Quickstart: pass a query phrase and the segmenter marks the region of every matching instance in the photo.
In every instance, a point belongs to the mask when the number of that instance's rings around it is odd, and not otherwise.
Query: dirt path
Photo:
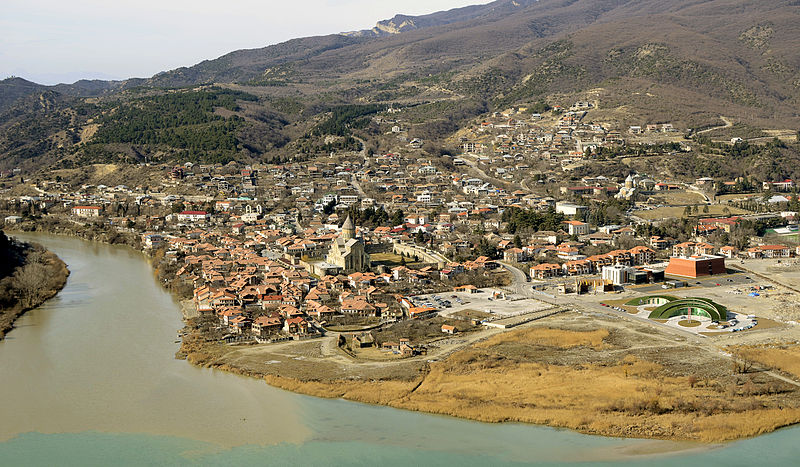
[[[268,361],[277,358],[283,358],[289,360],[301,357],[303,361],[317,363],[323,365],[335,365],[348,369],[360,368],[365,369],[380,367],[384,368],[396,365],[406,365],[410,363],[440,360],[475,343],[504,331],[496,328],[489,328],[472,333],[443,338],[428,344],[428,354],[393,360],[371,360],[354,358],[341,351],[337,346],[339,333],[330,333],[324,337],[311,341],[293,341],[235,348],[223,359],[228,360],[231,356],[234,360],[247,359],[264,360]]]
[[[462,156],[461,159],[474,171],[483,179],[501,187],[517,187],[525,189],[523,185],[499,179],[488,174],[484,170],[479,167],[476,162],[465,156]]]
[[[757,371],[766,374],[772,377],[783,381],[787,383],[795,386],[800,387],[800,382],[794,380],[783,376],[773,371],[762,368],[764,367],[760,367],[755,370]]]
[[[719,117],[724,123],[724,125],[714,127],[699,131],[695,134],[701,134],[709,132],[720,129],[728,128],[734,125],[733,124],[733,123],[725,117],[720,115]]]

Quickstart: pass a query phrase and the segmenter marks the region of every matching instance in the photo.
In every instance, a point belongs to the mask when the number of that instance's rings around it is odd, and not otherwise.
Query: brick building
[[[665,272],[666,275],[691,278],[695,278],[703,276],[708,276],[726,273],[725,260],[724,256],[708,255],[701,256],[677,257],[670,258],[669,264]]]

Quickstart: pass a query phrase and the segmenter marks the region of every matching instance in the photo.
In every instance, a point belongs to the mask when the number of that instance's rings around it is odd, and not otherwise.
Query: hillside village
[[[189,444],[193,463],[251,458],[260,463],[351,465],[390,457],[394,463],[501,465],[505,463],[651,461],[654,457],[792,465],[797,457],[791,430],[800,423],[800,65],[797,1],[616,1],[497,0],[438,11],[427,1],[420,16],[398,14],[370,29],[330,34],[340,16],[354,24],[372,13],[356,5],[326,5],[293,16],[272,4],[250,5],[246,16],[229,4],[120,17],[87,15],[75,4],[56,15],[24,15],[14,33],[36,35],[41,18],[98,27],[58,29],[13,46],[37,48],[37,54],[11,53],[9,59],[38,62],[0,80],[0,245],[9,259],[0,261],[0,338],[28,311],[3,347],[7,357],[5,446],[16,463],[83,464],[111,453],[132,463],[185,463]],[[180,50],[169,46],[125,61],[118,58],[147,43],[141,31],[174,18],[156,39],[168,36],[209,21],[198,47],[250,42],[249,46],[192,65],[180,56],[166,61],[187,65],[146,77],[136,67]],[[126,23],[89,54],[67,45],[116,23]],[[80,59],[102,64],[104,52],[117,56],[85,79],[69,82]],[[271,32],[285,34],[294,20],[316,35],[268,45]],[[60,33],[71,35],[49,53],[81,55],[78,60],[36,60]],[[591,435],[576,444],[575,433],[546,434],[527,423]],[[113,48],[131,29],[139,33],[124,51]]]
[[[731,187],[743,184],[710,178],[683,180],[630,171],[624,176],[588,175],[576,179],[573,172],[612,153],[689,151],[690,146],[670,123],[650,124],[624,130],[588,120],[586,114],[596,103],[577,102],[569,107],[554,106],[539,114],[522,107],[489,115],[456,134],[460,154],[433,157],[420,139],[409,138],[400,110],[392,109],[374,118],[397,148],[391,152],[333,153],[307,161],[260,165],[216,164],[149,165],[138,168],[148,178],[138,186],[79,183],[68,169],[26,179],[13,172],[4,173],[2,209],[7,228],[24,228],[34,222],[56,230],[89,232],[139,247],[154,257],[161,280],[187,302],[187,317],[206,323],[208,335],[231,342],[252,341],[262,343],[323,336],[329,329],[350,329],[361,347],[359,329],[378,329],[407,320],[441,319],[443,334],[498,319],[437,318],[452,301],[440,298],[435,302],[413,298],[424,294],[487,289],[510,299],[545,300],[547,288],[558,294],[613,293],[635,284],[663,284],[663,288],[681,286],[717,267],[710,264],[744,258],[787,258],[800,254],[796,233],[797,187],[792,180],[766,180],[751,184],[760,191],[730,195]],[[390,341],[390,351],[413,356],[432,335],[415,343],[404,337],[404,349]],[[672,209],[675,217],[647,218],[649,210]]]

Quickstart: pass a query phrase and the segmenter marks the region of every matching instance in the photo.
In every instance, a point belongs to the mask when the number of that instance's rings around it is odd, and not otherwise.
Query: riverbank
[[[80,223],[54,215],[50,215],[32,219],[27,219],[6,228],[6,231],[28,233],[39,232],[74,237],[89,241],[98,242],[113,245],[125,245],[141,252],[141,246],[138,235],[127,232],[121,232],[116,228],[104,223],[95,223],[88,221],[84,223]]]
[[[0,282],[2,288],[3,304],[0,308],[0,341],[13,328],[16,321],[27,312],[38,307],[58,293],[65,286],[70,272],[66,265],[59,257],[42,246],[34,243],[17,243],[8,247],[18,249],[19,264],[5,277]]]
[[[262,345],[232,345],[206,340],[188,326],[178,356],[194,365],[261,379],[275,387],[319,397],[341,399],[488,422],[523,422],[575,430],[582,433],[617,437],[712,442],[726,441],[754,436],[800,422],[800,405],[796,386],[761,372],[731,374],[731,361],[712,346],[699,346],[649,328],[596,314],[567,313],[502,333],[442,358],[422,357],[386,362],[356,360],[340,351],[331,337],[307,341]]]
[[[522,422],[574,430],[582,433],[615,437],[645,438],[712,443],[752,437],[800,422],[800,387],[762,372],[731,373],[731,361],[711,346],[698,348],[696,344],[678,341],[672,335],[658,335],[645,326],[619,322],[605,317],[569,313],[491,337],[435,362],[419,361],[416,369],[410,362],[376,365],[372,362],[345,361],[342,355],[316,360],[314,355],[323,355],[322,344],[302,343],[293,349],[291,344],[272,349],[268,346],[232,346],[188,338],[180,353],[193,365],[215,368],[265,380],[268,384],[290,391],[325,398],[335,398],[487,422]]]
[[[140,252],[61,236],[35,234],[18,237],[43,244],[66,262],[72,272],[65,288],[39,312],[25,314],[11,338],[1,342],[0,373],[6,377],[0,388],[0,410],[6,416],[0,434],[0,457],[12,464],[104,464],[112,451],[116,463],[136,465],[222,465],[263,462],[263,458],[279,464],[330,465],[365,464],[408,465],[514,466],[534,462],[556,465],[616,464],[678,466],[743,464],[791,465],[800,452],[795,440],[799,427],[723,446],[602,437],[522,423],[479,423],[453,417],[432,416],[419,412],[341,400],[302,396],[266,385],[263,379],[238,376],[228,371],[205,370],[173,358],[180,344],[174,344],[176,330],[183,328],[174,299],[154,280],[151,267]],[[667,451],[669,455],[650,456]],[[99,445],[111,447],[97,451]]]

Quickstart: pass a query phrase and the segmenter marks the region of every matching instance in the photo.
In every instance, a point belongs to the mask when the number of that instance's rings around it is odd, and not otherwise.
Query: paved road
[[[744,264],[730,264],[729,262],[728,267],[741,271],[744,274],[750,274],[764,280],[775,283],[796,293],[800,293],[800,289],[789,285],[784,281],[783,282],[780,274],[776,274],[772,276],[767,276],[763,274],[748,268],[746,263]],[[749,283],[753,283],[752,279]]]
[[[723,351],[704,337],[682,329],[665,326],[648,319],[633,315],[626,312],[621,312],[602,306],[598,303],[589,303],[579,300],[571,300],[565,296],[569,304],[580,310],[597,312],[640,323],[652,328],[687,340],[687,345],[693,345],[698,349],[719,355],[730,360],[734,359],[735,357]],[[763,367],[754,364],[751,370],[761,372],[792,385],[800,387],[799,382]],[[520,271],[512,266],[502,263],[500,264],[511,272],[514,279],[514,287],[524,286],[529,291],[530,287],[525,281],[525,275]],[[658,334],[654,334],[649,337],[675,343],[669,337]]]
[[[662,332],[687,339],[687,343],[692,345],[699,350],[710,352],[732,361],[736,358],[723,350],[704,336],[695,334],[690,331],[686,331],[678,328],[666,326],[648,319],[633,315],[626,312],[619,312],[608,307],[604,307],[596,303],[591,303],[584,301],[566,298],[572,303],[576,308],[618,317],[623,319],[640,323]],[[800,387],[800,382],[784,376],[779,373],[758,365],[754,364],[750,371],[763,373],[792,385]],[[655,334],[651,337],[669,341],[669,337],[657,334]]]
[[[514,293],[521,296],[530,298],[535,297],[535,293],[532,290],[525,273],[513,266],[502,261],[498,263],[505,269],[511,273],[512,279],[512,284],[508,288]]]
[[[694,288],[705,287],[712,288],[722,286],[736,286],[747,287],[754,283],[753,279],[748,279],[746,273],[742,272],[706,277],[699,277],[695,279],[687,279],[689,286],[683,290]],[[669,293],[682,289],[664,289],[662,285],[656,284],[647,284],[649,285],[627,286],[626,290],[644,294],[653,293]],[[729,267],[735,268],[735,266],[728,264]]]
[[[682,329],[670,327],[636,315],[633,315],[624,311],[620,312],[609,307],[600,306],[600,302],[596,303],[590,303],[580,300],[570,300],[574,305],[592,311],[600,312],[609,315],[644,324],[655,329],[674,334],[684,338],[688,338],[692,342],[699,345],[706,337]]]
[[[334,361],[347,366],[373,367],[391,365],[416,360],[440,360],[461,349],[503,331],[499,329],[489,329],[472,334],[442,339],[443,348],[436,345],[429,346],[429,354],[408,359],[380,362],[355,360],[337,349],[338,333],[329,333],[319,341],[321,348],[322,357],[306,357],[310,360]],[[565,296],[560,299],[561,305],[567,305],[578,310],[601,313],[621,319],[642,324],[659,332],[648,334],[651,338],[665,341],[674,344],[676,337],[684,339],[686,345],[691,345],[698,350],[705,351],[732,360],[736,359],[706,338],[682,329],[665,326],[647,319],[601,306],[598,302],[578,299],[570,296]],[[500,264],[512,274],[512,290],[519,291],[519,295],[542,300],[532,290],[524,273],[512,266],[501,262]],[[800,383],[771,370],[754,365],[751,371],[761,372],[792,385],[800,387]],[[279,354],[282,348],[291,348],[296,342],[288,342],[280,344],[272,344],[269,350]],[[244,353],[257,353],[258,346],[249,351],[244,349]],[[290,350],[285,357],[295,357]]]
[[[533,290],[532,285],[528,280],[526,274],[517,268],[510,264],[499,260],[499,264],[511,274],[512,278],[512,283],[504,288],[511,292],[522,297],[529,298],[553,305],[563,305],[565,301],[554,298],[540,294]]]

